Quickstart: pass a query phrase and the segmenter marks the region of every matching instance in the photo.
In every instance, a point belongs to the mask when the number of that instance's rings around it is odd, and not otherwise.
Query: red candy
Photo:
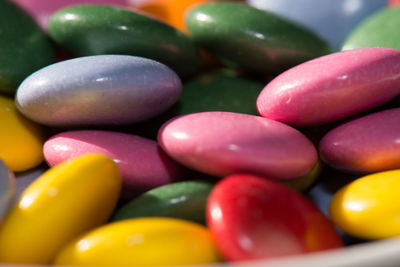
[[[207,207],[207,223],[215,238],[217,245],[227,261],[238,261],[271,258],[342,247],[342,242],[331,223],[308,199],[283,184],[257,176],[239,174],[227,177],[217,184],[210,195]]]

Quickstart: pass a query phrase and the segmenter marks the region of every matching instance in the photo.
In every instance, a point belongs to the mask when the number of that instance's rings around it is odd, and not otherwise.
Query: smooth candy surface
[[[86,234],[78,240],[72,243],[63,249],[54,262],[57,265],[80,266],[78,265],[101,266],[157,266],[203,264],[215,263],[221,260],[219,254],[216,248],[213,239],[209,230],[202,226],[194,223],[176,219],[168,218],[144,218],[142,219],[132,219],[114,223],[104,226]]]
[[[399,208],[399,204],[398,190],[400,186],[400,170],[389,171],[376,173],[358,179],[337,191],[331,201],[329,209],[330,216],[335,224],[344,231],[354,236],[366,239],[379,239],[400,236]]]
[[[206,202],[209,194],[214,185],[210,183],[202,181],[184,181],[182,182],[174,183],[153,189],[132,200],[117,211],[113,219],[114,220],[122,220],[131,218],[156,216],[157,217],[170,217],[183,219],[203,224],[205,224],[205,212]]]
[[[343,42],[350,32],[364,19],[387,5],[387,0],[369,0],[365,1],[355,0],[295,0],[247,0],[248,4],[261,9],[276,13],[305,26],[326,40],[333,46],[335,50],[339,50]]]
[[[93,130],[82,130],[80,131],[74,131],[64,132],[56,135],[51,138],[44,144],[43,151],[45,158],[49,165],[53,166],[85,154],[98,153],[106,155],[113,159],[117,164],[121,172],[123,185],[122,190],[122,195],[126,198],[130,198],[134,195],[144,192],[153,188],[173,182],[184,176],[184,169],[167,155],[164,152],[155,141],[146,138],[118,132]]]
[[[16,5],[9,1],[1,1],[0,16],[0,92],[13,93],[22,81],[25,78],[33,72],[55,61],[53,50],[50,43],[30,16]]]
[[[335,53],[312,60],[297,66],[279,75],[264,88],[257,100],[257,107],[260,114],[265,117],[282,122],[301,126],[322,124],[345,118],[380,105],[390,100],[400,93],[399,81],[400,63],[400,52],[394,49],[380,48],[365,48]]]
[[[207,207],[207,223],[223,256],[229,261],[237,261],[272,258],[330,249],[341,247],[342,243],[333,226],[317,208],[307,199],[283,184],[252,175],[233,175],[224,179],[215,186],[210,195]]]
[[[226,112],[204,112],[182,116],[165,123],[159,131],[158,140],[163,149],[173,158],[187,166],[205,173],[217,176],[223,176],[235,173],[250,173],[263,175],[269,178],[280,179],[287,179],[296,178],[307,174],[313,169],[317,162],[317,153],[312,143],[297,130],[281,123],[257,116]]]
[[[147,119],[160,113],[169,107],[177,101],[181,92],[181,82],[178,76],[167,66],[149,59],[131,56],[117,55],[99,55],[72,59],[54,64],[40,70],[27,78],[18,89],[16,96],[17,107],[22,113],[33,120],[46,125],[64,127],[94,125],[113,125],[133,123]]]
[[[51,15],[60,9],[68,6],[86,3],[103,4],[125,6],[129,5],[127,0],[58,0],[54,1],[44,0],[12,0],[25,9],[32,15],[43,30],[47,30],[48,25],[48,21]]]
[[[110,215],[118,199],[121,186],[121,180],[118,168],[114,162],[105,156],[92,154],[84,156],[57,166],[49,170],[36,180],[27,188],[0,227],[0,261],[10,263],[43,264],[50,264],[56,254],[64,245],[80,235],[104,223]]]
[[[400,107],[395,109],[387,110],[371,114],[348,122],[328,132],[322,139],[319,146],[319,150],[324,161],[333,167],[346,171],[360,173],[370,173],[400,168]]]
[[[82,55],[113,54],[123,54],[139,56],[156,60],[167,65],[173,69],[182,77],[186,77],[196,73],[201,64],[201,60],[199,52],[192,40],[182,33],[174,28],[160,21],[139,13],[116,7],[100,5],[79,5],[66,8],[59,11],[52,15],[49,24],[49,35],[60,46],[72,52]]]
[[[38,165],[43,161],[42,148],[45,138],[45,130],[40,126],[27,119],[20,114],[17,109],[12,98],[5,97],[0,95],[0,157],[9,168],[13,171],[24,171],[32,168]]]
[[[204,4],[191,9],[186,16],[186,24],[190,34],[194,40],[226,65],[242,69],[260,75],[266,75],[282,71],[307,60],[329,53],[331,50],[327,44],[315,35],[301,27],[273,14],[239,3],[217,2]]]
[[[15,177],[13,173],[7,167],[1,159],[0,162],[0,228],[2,220],[7,213],[11,205],[15,195],[16,191],[16,186]]]
[[[369,17],[360,23],[348,37],[343,44],[342,50],[348,50],[360,48],[371,47],[382,47],[391,48],[399,50],[400,48],[400,38],[397,33],[397,30],[400,26],[400,8],[396,7],[392,8],[387,8],[380,11]]]

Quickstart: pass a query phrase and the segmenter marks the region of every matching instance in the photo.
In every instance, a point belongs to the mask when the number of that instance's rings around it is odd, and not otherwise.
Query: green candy
[[[58,45],[73,53],[84,56],[102,54],[122,54],[133,55],[152,59],[165,64],[173,69],[182,77],[186,77],[195,73],[201,65],[201,59],[198,49],[192,40],[176,29],[159,21],[141,14],[135,13],[123,8],[103,5],[78,5],[62,9],[51,16],[49,23],[49,35]]]
[[[205,211],[207,199],[210,192],[214,185],[210,183],[202,181],[185,181],[162,186],[151,190],[134,199],[118,210],[113,218],[113,221],[117,221],[131,218],[146,217],[170,217],[183,219],[205,224]]]
[[[229,66],[242,69],[255,74],[264,75],[280,72],[310,59],[330,53],[331,49],[326,43],[313,33],[277,15],[239,3],[217,2],[200,5],[191,10],[186,17],[186,24],[192,38],[222,62]]]
[[[53,49],[50,42],[42,32],[36,23],[28,14],[10,1],[2,0],[0,2],[0,92],[7,93],[14,93],[21,81],[37,70],[54,62],[55,60]]]
[[[371,47],[380,47],[391,48],[400,50],[400,37],[399,33],[400,25],[400,8],[385,8],[362,21],[352,32],[343,43],[342,50],[347,50]]]

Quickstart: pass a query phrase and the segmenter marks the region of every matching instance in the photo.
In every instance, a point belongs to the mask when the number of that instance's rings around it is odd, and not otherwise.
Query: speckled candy
[[[14,93],[16,89],[22,81],[25,78],[33,72],[47,65],[52,63],[55,59],[51,45],[44,34],[40,30],[33,19],[25,12],[12,2],[8,1],[1,1],[0,16],[0,92]]]
[[[186,77],[196,73],[201,64],[201,60],[199,52],[192,40],[176,29],[160,21],[142,14],[116,7],[100,5],[79,5],[66,8],[59,11],[52,15],[49,22],[49,35],[57,44],[71,52],[81,55],[112,54],[123,54],[139,56],[149,58],[164,63],[173,69],[182,77]]]
[[[348,122],[328,132],[322,139],[319,146],[319,150],[324,161],[333,167],[346,171],[362,173],[370,173],[400,168],[400,108],[396,108],[368,115]]]
[[[329,213],[334,223],[347,233],[360,238],[369,239],[379,239],[400,236],[399,208],[400,204],[399,198],[400,178],[400,170],[392,170],[390,171],[380,172],[359,178],[336,192],[331,201],[329,209]]]
[[[255,74],[264,75],[279,72],[305,61],[331,52],[330,47],[317,36],[303,28],[274,14],[257,9],[241,3],[216,2],[200,5],[190,10],[186,16],[187,29],[194,40],[217,58],[227,65],[245,70]]]
[[[36,180],[26,189],[3,222],[0,228],[0,262],[34,264],[50,264],[58,251],[69,242],[80,235],[106,222],[117,202],[121,186],[121,180],[118,168],[112,160],[103,155],[92,154],[83,156],[50,169]]]
[[[250,173],[263,175],[269,178],[282,179],[290,179],[305,175],[311,171],[317,162],[317,154],[313,145],[305,136],[295,129],[279,122],[256,116],[244,114],[225,112],[205,112],[186,115],[170,120],[163,125],[159,132],[158,139],[163,149],[173,158],[187,166],[205,173],[217,176],[223,176],[235,173]]]
[[[283,184],[260,177],[249,175],[233,175],[225,178],[215,186],[210,195],[207,207],[207,224],[210,229],[223,256],[229,261],[239,261],[259,259],[267,259],[330,249],[341,247],[342,243],[331,222],[306,198]]]
[[[365,48],[335,53],[312,60],[299,65],[283,73],[270,82],[263,90],[257,100],[257,106],[260,114],[265,117],[282,122],[301,126],[322,124],[345,118],[380,105],[390,100],[400,93],[400,75],[400,51],[386,48]]]
[[[400,50],[400,38],[398,34],[398,30],[400,26],[400,10],[399,6],[394,8],[387,8],[380,11],[369,17],[360,23],[347,38],[343,44],[342,50],[348,50],[369,47],[383,47],[396,49]]]
[[[0,226],[1,228],[1,223],[3,219],[10,207],[16,193],[16,186],[15,177],[13,173],[7,167],[1,159],[0,161]]]
[[[276,13],[303,25],[318,34],[326,40],[337,50],[339,50],[344,40],[348,35],[361,21],[380,9],[386,6],[388,0],[311,0],[246,0],[250,5],[272,12]]]
[[[57,63],[40,70],[27,78],[18,89],[16,96],[17,107],[22,113],[33,120],[46,125],[64,127],[94,125],[113,125],[133,123],[147,119],[160,113],[177,101],[181,92],[181,82],[176,73],[166,66],[153,60],[133,56],[115,55],[100,55],[73,59]]]
[[[88,130],[83,130],[79,131],[71,131],[58,134],[49,139],[44,145],[43,152],[46,160],[51,167],[67,160],[75,158],[84,154],[99,153],[109,156],[118,164],[121,172],[123,184],[122,193],[125,198],[130,198],[133,196],[151,189],[155,187],[171,183],[183,177],[185,172],[184,168],[178,164],[167,155],[163,151],[155,141],[145,138],[129,134],[110,131]]]
[[[205,209],[208,196],[214,184],[203,181],[184,181],[158,187],[149,191],[134,199],[115,212],[114,220],[123,220],[131,218],[144,217],[170,217],[183,219],[203,224],[205,224]]]

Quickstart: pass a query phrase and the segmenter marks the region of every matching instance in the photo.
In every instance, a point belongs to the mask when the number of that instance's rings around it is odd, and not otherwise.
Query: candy
[[[38,165],[43,161],[42,148],[45,138],[45,132],[43,128],[28,120],[18,112],[12,99],[8,97],[0,95],[0,157],[9,168],[14,171],[24,171],[32,168]]]
[[[68,242],[87,231],[104,223],[110,215],[117,201],[121,185],[119,170],[113,161],[102,155],[87,155],[57,166],[49,170],[33,183],[23,194],[4,221],[0,228],[0,262],[39,264],[50,264],[58,250]]]
[[[189,167],[211,175],[224,176],[235,173],[249,173],[258,174],[277,179],[287,179],[296,178],[307,174],[313,169],[317,162],[317,154],[313,145],[306,137],[296,130],[282,123],[252,115],[226,112],[204,112],[182,116],[165,123],[160,130],[158,138],[160,144],[167,153],[176,160]]]
[[[158,186],[168,184],[184,176],[185,169],[179,165],[165,154],[155,141],[137,136],[128,134],[110,131],[90,130],[83,130],[79,131],[71,131],[58,134],[49,139],[44,145],[43,152],[46,160],[50,166],[53,166],[70,159],[78,157],[84,154],[99,153],[106,155],[113,159],[118,165],[121,172],[123,185],[122,190],[122,196],[125,198],[132,198],[133,196]]]
[[[310,59],[329,53],[331,49],[321,39],[304,29],[286,20],[271,13],[265,12],[240,3],[219,2],[203,4],[192,9],[187,13],[186,20],[187,27],[192,38],[225,64],[229,66],[242,69],[256,74],[263,75],[279,72]]]
[[[117,211],[113,219],[114,220],[122,220],[131,218],[155,216],[158,217],[169,217],[178,218],[205,224],[205,208],[207,199],[210,192],[213,187],[212,183],[201,181],[184,181],[182,182],[174,183],[153,189],[132,200]]]
[[[382,8],[386,6],[388,0],[375,0],[371,1],[353,0],[301,0],[246,0],[249,4],[255,7],[276,13],[305,26],[309,29],[316,33],[327,41],[337,50],[339,50],[344,40],[348,35],[361,21]]]
[[[2,160],[0,160],[0,226],[1,228],[1,223],[8,210],[10,207],[16,193],[15,178],[14,174],[9,170]]]
[[[380,172],[359,178],[336,192],[331,201],[329,212],[333,222],[346,232],[355,236],[367,239],[378,239],[392,237],[400,235],[399,210],[399,204],[398,189],[400,186],[400,170],[391,170],[393,171]]]
[[[107,225],[90,232],[64,248],[55,260],[55,264],[63,265],[116,266],[148,266],[179,265],[200,264],[215,263],[220,261],[220,256],[214,244],[213,238],[208,230],[204,227],[200,225],[182,220],[167,218],[144,218],[142,219],[135,219],[118,222]]]
[[[328,132],[322,139],[319,146],[319,150],[324,161],[334,167],[345,171],[363,173],[369,173],[400,168],[400,107],[395,109],[387,110],[368,115],[348,122]]]
[[[264,117],[299,126],[314,125],[335,121],[367,110],[385,103],[400,93],[399,81],[400,63],[400,52],[394,49],[378,48],[367,48],[335,53],[312,60],[299,65],[279,75],[266,86],[260,94],[257,100],[257,106],[260,114]]]
[[[176,102],[181,92],[181,82],[178,76],[167,66],[149,59],[131,56],[117,55],[100,55],[73,59],[57,63],[42,69],[25,79],[18,89],[16,96],[17,107],[24,115],[33,120],[46,125],[64,127],[94,125],[115,125],[132,123],[147,119],[160,113]]]
[[[170,26],[159,21],[141,14],[132,12],[122,8],[98,5],[80,5],[63,9],[52,15],[49,24],[49,35],[56,43],[70,51],[80,55],[111,54],[126,54],[150,58],[165,64],[173,69],[182,77],[186,77],[194,74],[199,68],[201,63],[200,56],[197,48],[192,41],[182,33]]]
[[[398,37],[397,30],[400,26],[400,8],[387,8],[383,9],[372,16],[366,19],[355,28],[353,32],[349,35],[343,44],[342,50],[348,50],[360,48],[371,47],[383,47],[396,49],[400,49],[400,38]]]
[[[216,241],[218,247],[225,258],[230,261],[236,261],[271,258],[281,256],[292,255],[341,247],[342,243],[333,226],[312,203],[301,195],[281,184],[264,178],[250,175],[234,175],[224,179],[215,186],[210,195],[207,207],[207,223]]]
[[[40,30],[31,17],[14,4],[8,1],[1,1],[0,16],[0,92],[13,93],[25,77],[34,71],[51,63],[55,60],[52,48],[46,37]]]

